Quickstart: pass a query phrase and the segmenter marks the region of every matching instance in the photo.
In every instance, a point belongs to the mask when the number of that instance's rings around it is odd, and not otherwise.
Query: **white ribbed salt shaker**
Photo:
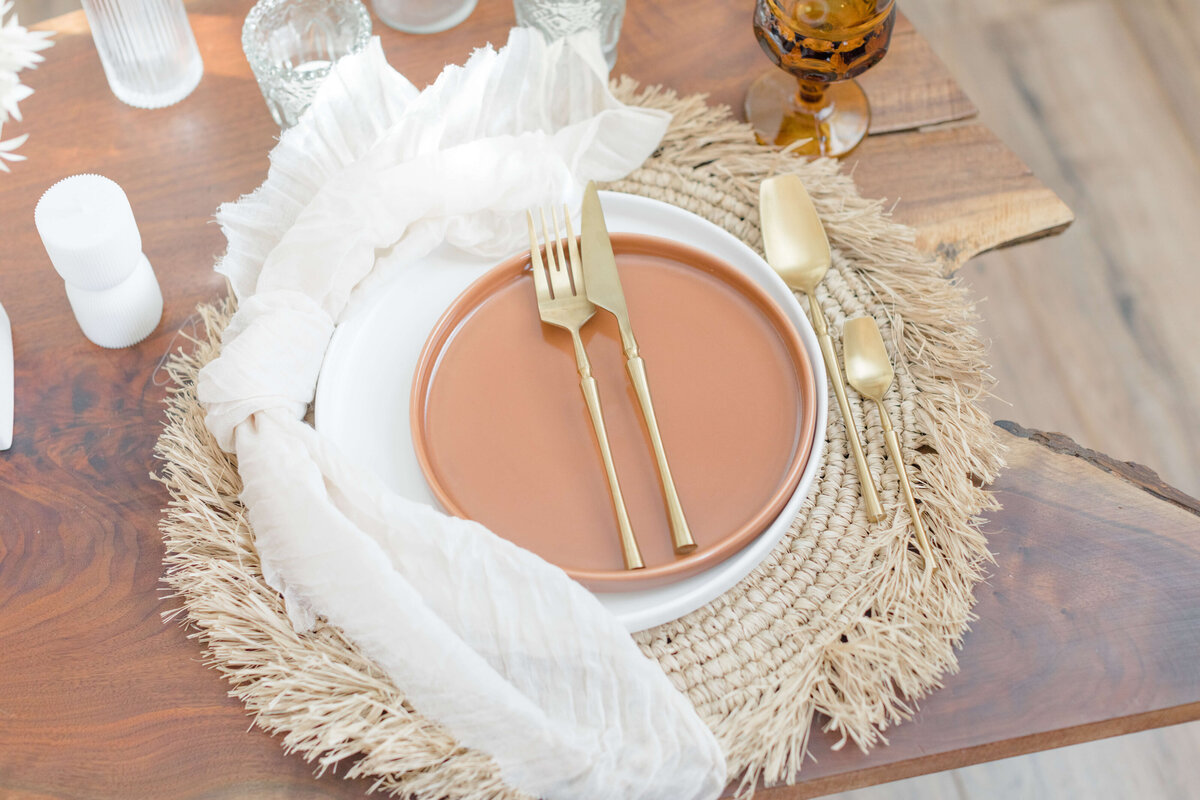
[[[81,330],[95,344],[108,348],[123,348],[140,342],[154,330],[161,318],[163,301],[160,289],[152,268],[141,248],[141,238],[127,196],[118,184],[107,178],[92,174],[80,174],[61,180],[44,193],[35,210],[35,224],[53,266],[65,282],[67,296]]]

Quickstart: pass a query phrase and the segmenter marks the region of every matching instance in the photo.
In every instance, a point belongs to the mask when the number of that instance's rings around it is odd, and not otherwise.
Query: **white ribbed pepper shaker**
[[[152,268],[141,248],[141,238],[127,196],[118,184],[107,178],[92,174],[80,174],[61,180],[46,191],[35,208],[35,224],[53,266],[65,282],[67,296],[81,330],[95,344],[108,348],[123,348],[140,342],[154,330],[161,318],[163,301],[160,289]]]

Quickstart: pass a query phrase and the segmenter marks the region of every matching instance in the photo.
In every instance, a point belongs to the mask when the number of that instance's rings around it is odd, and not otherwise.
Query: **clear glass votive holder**
[[[615,64],[618,39],[625,9],[625,0],[514,0],[514,8],[517,25],[536,28],[551,40],[584,30],[595,30],[599,32],[604,56],[610,70]]]
[[[158,108],[172,105],[189,95],[198,84],[203,74],[203,64],[182,0],[81,0],[110,89],[119,100],[137,108]]]
[[[371,22],[367,8],[358,0],[259,0],[248,14],[243,27],[242,40],[243,49],[272,116],[282,129],[292,127],[308,107],[336,61],[343,56],[363,51],[371,38]]]
[[[441,32],[457,25],[466,19],[477,5],[477,0],[372,0],[372,8],[381,21],[390,27],[407,33],[426,34]]]

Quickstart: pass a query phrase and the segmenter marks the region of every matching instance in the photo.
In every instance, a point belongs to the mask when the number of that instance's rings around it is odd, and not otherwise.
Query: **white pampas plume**
[[[21,121],[18,103],[31,95],[34,91],[20,83],[17,76],[22,69],[33,68],[44,58],[37,52],[53,45],[49,38],[52,32],[32,32],[21,26],[12,10],[13,5],[11,1],[0,3],[0,132],[10,118]],[[10,172],[6,161],[22,161],[24,157],[14,151],[29,137],[25,134],[5,141],[0,139],[0,171]]]

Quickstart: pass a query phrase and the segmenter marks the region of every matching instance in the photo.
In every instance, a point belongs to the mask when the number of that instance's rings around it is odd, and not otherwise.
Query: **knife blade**
[[[597,190],[594,182],[589,181],[583,196],[581,230],[581,245],[587,298],[594,304],[612,313],[616,317],[627,358],[637,356],[639,351],[629,318],[626,302]]]
[[[673,545],[676,553],[690,553],[697,547],[686,521],[670,470],[653,408],[644,361],[640,354],[632,328],[612,246],[595,184],[590,181],[585,190],[582,206],[581,243],[585,289],[588,299],[595,305],[611,313],[616,317],[626,357],[626,364],[653,447],[667,509]]]

